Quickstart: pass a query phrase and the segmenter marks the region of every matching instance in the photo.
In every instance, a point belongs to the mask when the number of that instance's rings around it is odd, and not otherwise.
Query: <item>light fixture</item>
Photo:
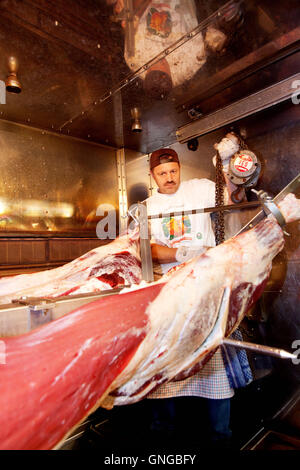
[[[194,139],[189,140],[187,144],[188,149],[191,151],[196,151],[198,148],[198,144],[199,146],[198,139],[196,138],[192,138]]]
[[[16,73],[18,69],[18,62],[16,58],[17,57],[10,56],[8,60],[8,66],[9,74],[6,79],[5,83],[7,92],[14,93],[20,93],[22,89],[21,85],[17,77]]]
[[[137,133],[142,132],[142,126],[140,120],[140,112],[139,108],[135,107],[131,109],[131,115],[133,122],[131,128],[132,132],[133,132]]]

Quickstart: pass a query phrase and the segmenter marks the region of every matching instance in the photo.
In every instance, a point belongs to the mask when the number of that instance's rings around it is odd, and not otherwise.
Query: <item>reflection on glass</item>
[[[162,2],[147,0],[137,0],[133,1],[125,0],[115,2],[114,8],[120,19],[124,18],[122,24],[125,29],[125,44],[124,57],[129,68],[134,72],[195,28],[198,24],[194,0],[185,1],[171,0]],[[192,78],[205,62],[206,57],[203,37],[200,32],[193,40],[193,47],[187,44],[154,65],[141,76],[144,81],[146,91],[151,94],[168,94],[173,86],[181,85],[184,81]]]
[[[205,97],[206,92],[229,79],[239,80],[242,71],[261,61],[266,60],[294,42],[299,38],[299,29],[297,23],[297,0],[289,0],[286,4],[264,0],[232,0],[228,1],[214,0],[200,2],[195,0],[167,0],[163,3],[156,0],[106,0],[114,9],[113,21],[120,21],[125,34],[124,51],[124,58],[131,74],[107,93],[105,99],[117,90],[129,85],[136,77],[141,77],[146,94],[157,99],[163,99],[170,95],[172,101],[186,99],[190,101],[196,96]],[[287,14],[293,10],[295,14]]]
[[[208,14],[205,5],[196,4],[193,0],[168,0],[161,2],[154,0],[107,0],[107,3],[114,5],[115,20],[120,20],[125,32],[124,58],[130,70],[135,73],[142,68],[147,70],[140,75],[143,80],[145,91],[155,98],[165,98],[173,88],[179,86],[192,79],[206,62],[209,55],[222,52],[227,43],[233,29],[238,28],[243,23],[244,19],[240,6],[240,2],[229,1],[223,8],[210,17],[206,24],[198,28],[198,16],[205,20]],[[144,65],[152,61],[149,67]],[[158,60],[153,65],[153,59]]]
[[[75,231],[86,230],[96,230],[96,226],[98,222],[102,217],[97,217],[97,207],[86,216],[81,212],[79,206],[75,207],[72,203],[37,200],[23,200],[19,201],[7,200],[0,198],[0,231],[19,231],[17,230],[48,232]]]
[[[17,201],[0,198],[0,228],[6,230],[16,230],[21,229],[25,230],[56,231],[63,227],[66,229],[69,225],[72,225],[72,218],[74,214],[74,208],[73,204],[67,203],[36,200],[33,199]]]
[[[97,207],[101,204],[108,203],[117,209],[118,205],[117,176],[115,165],[115,154],[113,150],[100,146],[31,129],[12,123],[0,122],[0,164],[1,168],[0,179],[0,236],[5,236],[10,232],[41,232],[54,234],[64,232],[70,232],[74,235],[80,235],[87,232],[89,236],[96,237],[96,226],[101,218],[97,214]]]

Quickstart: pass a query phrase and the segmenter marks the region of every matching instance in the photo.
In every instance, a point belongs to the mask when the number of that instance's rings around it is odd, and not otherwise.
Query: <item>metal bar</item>
[[[283,419],[287,416],[300,400],[300,387],[298,384],[295,391],[289,400],[282,406],[280,408],[274,415],[271,419],[275,420],[279,418]]]
[[[101,297],[112,295],[118,293],[125,287],[130,287],[130,285],[125,285],[118,288],[104,290],[96,293],[92,292],[91,293],[62,296],[55,297],[55,299],[50,299],[46,297],[23,297],[19,299],[13,299],[11,304],[0,305],[0,313],[5,310],[9,307],[13,306],[14,308],[19,305],[22,306],[35,306],[36,304],[37,308],[44,306],[51,306],[51,308],[56,308],[60,304],[68,303],[72,303],[72,308],[78,301],[78,307],[80,302],[86,303],[97,299]]]
[[[114,133],[116,145],[119,149],[124,147],[124,127],[123,112],[122,97],[121,92],[116,92],[118,93],[115,93],[112,100],[113,108],[114,129]]]
[[[128,284],[120,288],[110,289],[96,293],[79,294],[71,296],[59,297],[55,297],[55,305],[48,304],[49,299],[45,298],[27,298],[17,299],[12,302],[13,303],[0,305],[0,338],[6,336],[15,336],[29,331],[33,327],[31,320],[29,317],[34,311],[32,307],[35,305],[40,305],[42,309],[50,305],[51,305],[51,316],[42,317],[46,322],[57,319],[73,310],[102,297],[118,294],[123,287],[130,287]],[[39,317],[39,310],[37,315]]]
[[[292,87],[296,80],[300,80],[300,72],[271,86],[252,94],[221,109],[204,117],[199,119],[179,128],[176,132],[177,139],[180,143],[184,143],[193,138],[196,138],[231,123],[251,115],[275,105],[290,98],[295,92],[295,88]]]
[[[37,306],[28,306],[27,310],[28,312],[28,330],[32,330],[52,321],[52,308],[45,304],[44,308],[42,308],[38,309]]]
[[[299,188],[300,184],[300,172],[282,191],[277,194],[273,199],[274,202],[278,203],[289,193],[294,192]],[[235,236],[236,236],[251,228],[259,222],[265,217],[265,213],[264,211],[260,211],[257,215],[250,220],[244,227],[237,232]]]
[[[278,207],[271,198],[270,199],[266,199],[263,203],[264,210],[267,215],[268,215],[272,214],[276,219],[280,226],[282,226],[286,225],[286,222],[284,217]]]
[[[124,2],[124,6],[126,13],[125,35],[126,39],[127,52],[129,57],[133,57],[135,52],[135,40],[134,19],[134,15],[133,4],[132,0],[125,0]]]
[[[150,238],[148,234],[148,224],[147,209],[146,204],[138,203],[138,209],[140,229],[140,247],[142,270],[142,279],[148,282],[152,282],[154,280],[153,273],[152,252],[151,254]]]
[[[122,148],[116,151],[117,168],[118,178],[119,203],[119,233],[120,233],[127,228],[128,219],[127,212],[127,195],[126,184],[125,161],[125,152],[124,148]]]
[[[239,449],[242,450],[246,450],[248,449],[251,442],[255,441],[255,438],[263,433],[264,430],[265,432],[265,427],[263,427],[258,430],[260,431],[258,431]],[[262,438],[255,444],[258,445],[262,440],[262,439],[266,437],[266,434],[264,434]],[[250,447],[250,450],[252,450],[256,447],[254,446],[255,447]]]
[[[196,209],[186,210],[169,213],[164,213],[152,215],[148,215],[148,219],[153,219],[167,217],[172,217],[191,214],[205,213],[214,212],[225,211],[229,210],[246,208],[253,207],[261,206],[263,202],[259,201],[250,201],[250,202],[228,205],[221,206]]]
[[[279,348],[271,347],[263,345],[258,345],[258,344],[241,341],[229,339],[230,338],[224,338],[222,343],[227,346],[232,346],[236,348],[245,349],[272,356],[279,358],[286,359],[297,359],[297,356],[289,352]]]

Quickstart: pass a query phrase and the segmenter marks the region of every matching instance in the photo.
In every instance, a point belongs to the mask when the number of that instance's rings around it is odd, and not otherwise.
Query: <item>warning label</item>
[[[253,166],[253,162],[252,158],[248,155],[244,154],[240,154],[234,161],[234,167],[237,171],[244,172],[248,172]]]

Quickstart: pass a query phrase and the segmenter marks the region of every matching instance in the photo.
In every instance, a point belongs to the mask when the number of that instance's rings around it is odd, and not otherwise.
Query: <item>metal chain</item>
[[[236,136],[239,140],[240,150],[249,150],[249,148],[245,141],[238,135],[235,134]]]
[[[224,205],[224,190],[225,180],[223,172],[223,167],[222,160],[217,150],[216,159],[216,176],[215,199],[215,206],[218,207]],[[215,214],[215,237],[216,245],[222,244],[225,240],[225,232],[224,215],[224,211],[221,211]],[[239,141],[240,150],[249,150],[249,148],[243,139],[239,135],[232,133],[237,137]]]
[[[216,175],[215,198],[215,207],[224,206],[224,184],[225,182],[223,172],[223,166],[221,158],[217,150],[216,159]],[[225,241],[225,232],[224,215],[224,211],[219,211],[221,212],[217,212],[215,219],[215,240],[217,246]]]

